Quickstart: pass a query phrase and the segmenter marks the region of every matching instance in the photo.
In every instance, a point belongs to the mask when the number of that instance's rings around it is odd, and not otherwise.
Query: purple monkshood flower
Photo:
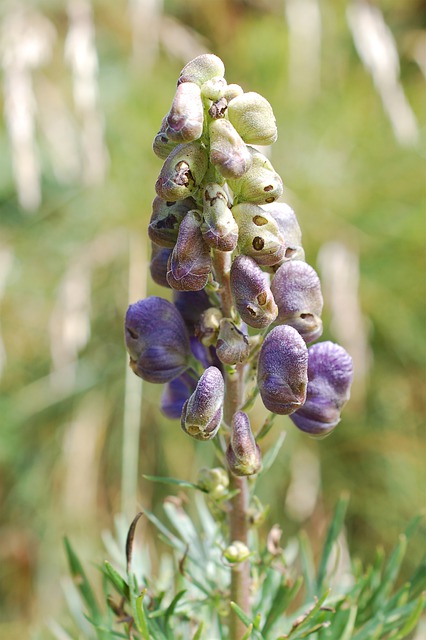
[[[161,408],[164,415],[171,419],[178,419],[181,417],[182,409],[185,403],[189,398],[195,389],[196,385],[196,382],[192,376],[185,372],[185,373],[169,382],[164,389],[161,400]]]
[[[187,402],[184,404],[181,417],[181,425],[183,430],[194,438],[201,440],[207,440],[213,438],[219,429],[223,413],[223,405],[225,388],[223,376],[217,367],[209,367],[204,372],[199,381],[195,390]]]
[[[352,358],[342,347],[329,341],[312,345],[308,350],[308,381],[306,402],[300,409],[290,416],[295,425],[304,432],[316,437],[323,437],[327,435],[336,427],[340,420],[340,411],[349,398],[353,372]]]
[[[157,383],[163,383],[168,382],[182,374],[188,367],[187,361],[190,354],[190,348],[188,335],[183,319],[174,305],[166,300],[156,296],[151,296],[129,306],[125,320],[125,337],[127,349],[130,356],[130,366],[136,375],[150,382]]]
[[[262,463],[260,450],[252,433],[249,419],[246,413],[240,411],[235,413],[232,419],[230,442],[226,452],[226,460],[231,471],[234,475],[241,476],[249,476],[255,474],[260,470]]]

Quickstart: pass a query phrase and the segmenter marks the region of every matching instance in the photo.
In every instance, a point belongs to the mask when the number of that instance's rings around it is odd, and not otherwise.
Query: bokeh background
[[[264,531],[278,521],[287,539],[303,527],[314,542],[320,539],[336,499],[344,490],[352,494],[345,529],[352,553],[370,561],[378,544],[389,550],[412,517],[425,508],[426,454],[421,430],[425,417],[425,137],[426,11],[422,0],[341,1],[323,0],[99,0],[2,0],[0,7],[0,55],[3,120],[0,129],[0,638],[51,638],[52,620],[67,620],[64,592],[68,586],[62,538],[66,532],[93,574],[105,555],[102,532],[112,529],[119,513],[128,523],[141,505],[159,513],[168,488],[142,480],[143,472],[195,480],[198,467],[214,462],[212,447],[188,441],[177,424],[162,417],[158,408],[161,389],[129,376],[122,334],[123,316],[129,302],[153,293],[169,297],[149,280],[149,245],[146,232],[160,162],[150,145],[171,102],[179,70],[192,57],[208,50],[224,59],[227,80],[263,94],[273,105],[280,137],[271,150],[271,160],[285,182],[285,200],[294,207],[302,227],[307,260],[321,273],[325,298],[324,338],[341,342],[354,358],[356,370],[352,399],[335,434],[321,442],[310,440],[280,416],[268,444],[284,429],[288,432],[280,457],[259,488],[261,500],[272,505]],[[421,530],[408,549],[406,572],[418,564],[425,538]],[[159,553],[152,529],[142,533],[154,556]],[[262,407],[255,405],[253,422],[264,418]]]

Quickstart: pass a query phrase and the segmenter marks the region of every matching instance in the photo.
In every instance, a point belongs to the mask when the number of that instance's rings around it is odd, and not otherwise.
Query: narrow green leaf
[[[168,627],[169,623],[170,619],[174,612],[179,602],[187,591],[188,590],[184,589],[177,593],[168,607],[165,613],[165,622]]]
[[[246,627],[249,627],[252,623],[252,622],[245,612],[238,606],[235,602],[231,601],[230,605],[233,610]]]
[[[345,627],[341,636],[340,640],[351,640],[353,631],[355,626],[355,623],[357,615],[357,608],[355,605],[350,608],[349,612],[349,616]]]
[[[148,519],[163,535],[167,543],[171,545],[174,548],[184,554],[186,547],[186,545],[175,535],[151,512],[145,509],[144,512],[145,515]]]
[[[306,601],[310,601],[314,598],[316,589],[315,578],[315,570],[312,549],[306,532],[302,530],[299,535],[300,555],[302,568],[302,572],[304,579],[306,591]]]
[[[340,498],[336,506],[333,518],[329,526],[319,566],[316,584],[316,589],[317,593],[321,593],[326,575],[328,562],[333,546],[342,528],[349,500],[348,495],[343,494]]]
[[[404,640],[416,627],[425,608],[426,600],[426,594],[424,594],[418,598],[416,605],[412,612],[407,619],[404,625],[397,635],[395,636],[395,640]]]
[[[297,617],[289,634],[288,633],[288,638],[296,638],[300,637],[300,633],[305,630],[306,627],[309,622],[313,621],[313,619],[318,613],[329,594],[328,590],[319,600],[317,600],[313,606],[303,614],[302,613],[304,619],[300,620],[300,616]]]
[[[151,637],[149,632],[147,619],[145,613],[143,605],[143,601],[147,590],[145,588],[141,593],[136,599],[135,603],[136,615],[136,619],[138,630],[141,632],[143,640],[150,640]]]
[[[68,539],[65,536],[64,543],[71,574],[78,589],[88,609],[90,615],[97,625],[101,620],[101,614],[93,591],[81,564]]]
[[[171,477],[162,477],[143,474],[143,478],[150,481],[157,483],[171,485],[176,485],[180,487],[187,488],[195,489],[200,491],[204,493],[208,493],[206,489],[195,483],[188,481],[178,479]]]
[[[286,432],[282,431],[279,435],[276,441],[272,446],[267,452],[264,457],[262,463],[262,468],[258,476],[259,478],[263,476],[271,468],[277,457],[281,449],[283,444],[286,437]]]
[[[303,582],[302,576],[299,576],[291,586],[281,584],[278,588],[276,592],[262,629],[262,635],[267,636],[273,626],[291,603],[297,594]]]
[[[398,542],[390,557],[383,573],[381,581],[377,590],[372,599],[371,607],[374,610],[381,608],[385,599],[391,591],[399,573],[402,562],[406,552],[407,543],[407,539],[405,535],[401,534]]]
[[[204,624],[205,623],[201,622],[194,636],[193,635],[193,640],[201,640],[201,634],[203,630],[204,626]]]
[[[127,583],[124,579],[114,568],[107,560],[101,568],[103,573],[107,578],[110,583],[114,586],[118,593],[128,601],[130,596],[129,591],[129,587]]]
[[[253,629],[253,624],[250,624],[247,631],[244,635],[241,640],[249,640],[250,637],[252,633]]]

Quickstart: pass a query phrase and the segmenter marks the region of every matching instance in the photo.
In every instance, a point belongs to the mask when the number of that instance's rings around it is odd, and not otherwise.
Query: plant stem
[[[246,477],[236,477],[229,471],[230,489],[238,489],[238,493],[230,500],[229,520],[230,542],[238,540],[248,545],[248,524],[246,515],[248,506],[248,486]],[[225,372],[225,388],[224,419],[227,425],[231,425],[233,415],[242,406],[244,398],[244,367],[240,365],[233,370]],[[250,564],[248,560],[231,568],[231,601],[235,602],[246,614],[250,616],[250,602],[249,598],[250,580]],[[225,317],[231,317],[232,301],[232,295],[229,276],[231,261],[230,253],[215,251],[213,259],[216,278],[220,285],[221,309]],[[231,608],[230,615],[229,640],[241,640],[246,631],[246,627]]]

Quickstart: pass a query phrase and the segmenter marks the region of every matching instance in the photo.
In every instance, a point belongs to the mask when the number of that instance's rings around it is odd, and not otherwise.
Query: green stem
[[[229,471],[230,489],[239,491],[230,501],[229,520],[230,542],[238,540],[248,546],[248,526],[247,513],[249,497],[248,485],[246,477],[236,477]],[[233,370],[225,372],[225,388],[224,421],[230,427],[234,413],[240,409],[243,403],[244,395],[244,368],[241,364]],[[250,564],[248,560],[231,568],[231,581],[230,598],[250,617]],[[231,254],[218,251],[214,251],[213,260],[216,279],[220,283],[221,309],[225,317],[231,317],[232,303],[232,295],[230,287],[230,278]],[[230,613],[229,640],[241,640],[246,631],[245,625],[231,608]]]

